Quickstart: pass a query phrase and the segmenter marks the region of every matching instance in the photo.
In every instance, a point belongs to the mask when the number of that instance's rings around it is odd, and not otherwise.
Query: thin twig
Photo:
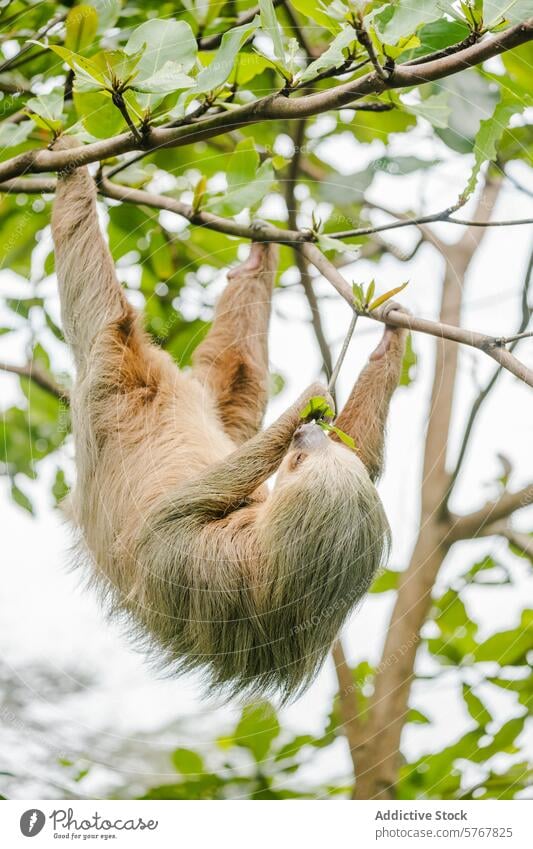
[[[33,49],[36,46],[32,43],[26,42],[17,53],[0,64],[0,74],[12,68],[22,55]],[[37,41],[44,36],[57,24],[65,20],[66,16],[66,13],[61,13],[56,16],[33,35],[33,41]]]
[[[398,229],[409,226],[418,226],[435,222],[449,223],[467,227],[489,227],[520,226],[533,223],[533,218],[529,218],[494,221],[483,221],[460,219],[453,217],[450,210],[447,209],[440,212],[401,220],[388,224],[367,227],[330,233],[327,234],[332,238],[341,240],[349,238],[370,235],[375,233]]]
[[[520,340],[526,338],[533,337],[533,331],[525,331],[511,336],[497,338],[497,343],[501,345],[506,345]]]
[[[365,28],[362,15],[359,15],[353,18],[353,23],[358,41],[364,47],[377,74],[384,82],[388,81],[391,72],[383,68],[378,59],[373,43],[369,34]]]
[[[335,68],[331,68],[319,73],[310,80],[298,83],[291,88],[291,93],[304,89],[312,88],[316,83],[330,78],[354,73],[369,64],[370,59],[366,59],[354,65],[352,59],[348,59],[339,66]]]
[[[113,104],[117,107],[137,142],[142,144],[142,136],[138,129],[135,125],[131,117],[123,96],[121,92],[113,92],[112,99]]]
[[[295,251],[295,260],[300,276],[300,282],[310,309],[312,326],[322,358],[324,371],[327,377],[331,374],[332,368],[331,352],[325,335],[318,303],[314,290],[313,281],[309,273],[305,259],[299,252]],[[287,207],[289,228],[297,230],[297,215],[295,193],[295,187],[302,159],[302,149],[304,144],[306,123],[304,119],[297,122],[293,138],[294,152],[289,166],[287,178],[285,185],[285,198]]]
[[[286,230],[270,225],[264,225],[259,233],[253,226],[239,224],[231,219],[227,219],[205,212],[194,212],[191,206],[173,198],[123,186],[112,182],[109,178],[110,173],[116,173],[116,168],[102,176],[98,191],[105,196],[118,200],[176,212],[196,224],[230,235],[236,235],[242,238],[261,241],[273,241],[283,244],[297,244],[313,240],[312,234],[304,230]],[[475,220],[466,220],[462,221],[445,217],[448,209],[440,212],[393,222],[389,224],[362,228],[344,233],[327,233],[331,237],[339,240],[355,235],[370,235],[407,226],[420,226],[426,223],[439,221],[448,222],[463,226],[481,227],[504,226],[519,226],[532,222],[528,219],[482,222]],[[49,178],[15,178],[0,182],[0,192],[34,194],[55,192],[56,181]],[[130,160],[126,165],[130,165],[136,160]]]
[[[359,315],[358,313],[354,311],[351,320],[348,330],[344,338],[343,344],[337,360],[330,377],[328,385],[328,391],[332,392],[335,388],[336,382],[341,368],[354,333]]]
[[[461,51],[471,46],[479,41],[484,33],[477,31],[472,31],[464,40],[448,47],[442,49],[438,51],[414,58],[403,63],[408,66],[424,64],[430,62],[445,58]]]

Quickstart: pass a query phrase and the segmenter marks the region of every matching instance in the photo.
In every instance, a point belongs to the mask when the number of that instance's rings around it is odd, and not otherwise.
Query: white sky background
[[[30,680],[24,681],[34,700],[34,715],[50,728],[48,741],[58,751],[74,751],[89,729],[106,742],[127,741],[142,755],[155,746],[148,734],[181,717],[194,717],[188,731],[165,742],[165,753],[181,744],[200,749],[230,727],[239,710],[203,701],[193,679],[159,680],[127,644],[117,628],[104,620],[95,597],[81,588],[79,576],[67,571],[69,534],[57,511],[51,508],[47,489],[56,464],[44,461],[42,480],[24,486],[40,508],[36,520],[11,503],[4,483],[0,495],[2,523],[1,658],[20,676],[29,662],[52,668],[60,678],[78,673],[92,677],[95,685],[53,705]],[[405,568],[417,528],[421,455],[436,341],[418,334],[414,345],[419,358],[416,381],[409,389],[398,389],[392,404],[388,436],[386,472],[379,486],[394,531],[393,568]],[[514,465],[511,487],[516,488],[531,480],[532,391],[506,373],[486,404],[478,422],[453,507],[460,512],[475,508],[497,493],[493,482],[501,472],[496,453],[503,452]],[[520,316],[520,294],[531,243],[531,227],[491,229],[467,276],[463,324],[497,336],[515,332]],[[458,157],[420,131],[417,143],[400,139],[387,154],[445,158],[429,179],[426,173],[404,177],[377,176],[370,197],[395,209],[418,208],[423,197],[427,211],[439,210],[455,200],[467,181],[469,157]],[[307,319],[308,308],[298,288],[276,295],[271,337],[271,366],[286,377],[286,390],[269,405],[268,420],[273,419],[319,372],[320,360]],[[439,577],[439,588],[486,553],[496,554],[509,566],[519,582],[498,588],[473,588],[464,595],[470,613],[481,627],[481,637],[516,624],[527,597],[533,601],[533,579],[518,579],[524,573],[499,540],[487,539],[455,547]],[[362,260],[345,272],[348,279],[367,282],[375,276],[381,292],[408,278],[412,281],[400,298],[417,315],[436,318],[443,262],[430,246],[424,246],[409,265],[385,257],[378,266]],[[427,687],[416,685],[410,702],[428,715],[437,726],[409,726],[404,739],[409,757],[442,748],[466,731],[471,721],[464,712],[453,675],[444,675]],[[350,660],[378,660],[393,599],[391,594],[369,597],[347,626],[344,637]],[[305,697],[283,711],[283,724],[300,733],[321,731],[336,687],[330,662]],[[493,370],[494,362],[480,353],[462,349],[450,456],[455,457],[471,399]],[[381,332],[372,322],[360,322],[341,373],[337,393],[342,401]],[[347,750],[341,739],[308,766],[309,779],[340,778],[350,774]],[[350,319],[347,306],[336,296],[327,301],[323,311],[328,339],[339,346]],[[501,194],[493,217],[503,219],[531,216],[531,200],[508,184]],[[327,154],[341,174],[362,168],[361,150],[347,134]],[[109,774],[98,767],[98,750],[92,749],[94,769],[78,790],[89,795],[107,791]],[[23,363],[25,336],[12,333],[0,339],[0,359]],[[0,294],[17,297],[28,293],[20,279],[6,271],[0,273]],[[0,373],[2,407],[22,398],[16,378]],[[507,695],[481,691],[500,722],[510,713]],[[136,774],[128,758],[116,757],[111,767],[119,784]],[[7,750],[17,773],[33,768],[20,749]],[[413,227],[394,234],[395,243],[409,248],[417,237]],[[533,368],[533,340],[522,341],[516,353]],[[434,229],[443,239],[453,241],[462,231],[444,223]],[[532,511],[521,511],[515,526],[531,531]],[[18,792],[27,798],[43,793],[38,779]],[[533,185],[525,167],[517,164],[510,170],[525,184]],[[369,160],[384,153],[379,142],[363,149]],[[28,753],[35,742],[28,727],[20,729]],[[61,371],[71,368],[58,352],[53,365]],[[520,738],[531,754],[533,735]],[[58,302],[54,285],[46,284],[52,302]],[[460,213],[468,218],[472,203]],[[318,290],[332,292],[323,281]],[[425,671],[435,667],[424,660]],[[219,290],[214,283],[208,295]],[[150,775],[140,779],[153,784]]]

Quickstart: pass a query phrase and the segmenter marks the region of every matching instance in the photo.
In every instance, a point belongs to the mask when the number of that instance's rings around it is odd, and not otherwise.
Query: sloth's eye
[[[307,456],[306,452],[298,452],[293,454],[289,462],[289,468],[291,472],[298,467],[304,461]]]

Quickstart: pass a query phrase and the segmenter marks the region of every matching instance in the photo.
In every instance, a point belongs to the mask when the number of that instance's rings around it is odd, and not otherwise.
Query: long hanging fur
[[[384,427],[389,401],[397,383],[404,344],[404,333],[387,328],[382,343],[363,372],[336,423],[356,440],[357,455],[334,439],[324,437],[312,448],[298,446],[299,413],[311,397],[328,393],[320,384],[313,384],[269,429],[258,433],[267,396],[267,333],[276,256],[273,246],[254,245],[248,262],[231,272],[208,338],[196,349],[193,370],[181,372],[167,354],[151,343],[116,279],[112,261],[98,225],[94,185],[85,167],[60,176],[52,221],[64,329],[77,365],[77,382],[71,398],[78,478],[69,509],[90,554],[92,573],[114,613],[126,618],[128,629],[141,638],[172,671],[203,670],[210,685],[235,696],[277,692],[285,699],[295,696],[313,680],[344,621],[363,596],[387,553],[390,531],[373,479],[380,470]],[[282,464],[272,493],[264,483]]]

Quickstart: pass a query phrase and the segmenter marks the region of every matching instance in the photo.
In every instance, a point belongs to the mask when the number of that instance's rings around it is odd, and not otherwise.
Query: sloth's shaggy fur
[[[186,485],[153,515],[138,541],[137,556],[145,570],[144,590],[150,609],[136,605],[135,615],[156,635],[170,662],[187,669],[204,668],[213,684],[240,693],[279,692],[286,697],[293,696],[312,681],[346,618],[367,590],[388,546],[388,524],[377,492],[361,462],[345,448],[329,441],[320,454],[306,460],[299,473],[282,477],[266,501],[246,506],[226,517],[206,517],[205,504],[210,494],[204,483]]]
[[[254,245],[249,262],[231,272],[209,335],[196,349],[191,372],[180,371],[169,356],[149,341],[116,279],[112,262],[98,225],[93,182],[84,168],[60,177],[52,218],[64,330],[77,364],[77,382],[71,398],[76,451],[77,481],[69,509],[91,556],[93,574],[116,612],[124,614],[131,630],[144,636],[171,670],[203,669],[211,684],[237,695],[278,691],[284,699],[295,695],[313,680],[343,622],[367,590],[386,553],[390,531],[373,480],[381,464],[384,425],[390,398],[397,383],[404,342],[404,332],[388,329],[352,393],[336,424],[356,439],[357,454],[319,431],[308,443],[300,438],[300,411],[312,396],[328,394],[320,384],[313,384],[269,429],[258,433],[267,397],[267,333],[276,256],[273,246]],[[272,493],[264,484],[279,467],[279,474]]]

